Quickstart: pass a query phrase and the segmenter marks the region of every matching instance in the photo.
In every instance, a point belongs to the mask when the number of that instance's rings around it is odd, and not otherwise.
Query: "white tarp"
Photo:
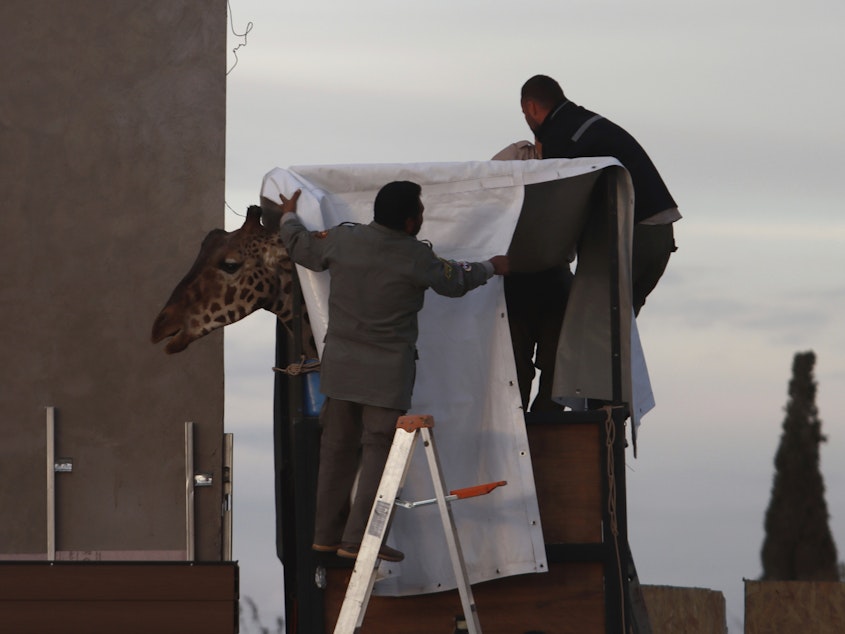
[[[420,317],[419,358],[411,413],[432,414],[447,488],[454,489],[505,479],[509,484],[487,495],[452,504],[471,583],[513,575],[548,570],[529,451],[514,364],[501,277],[495,277],[463,298],[451,299],[428,292]],[[619,165],[613,158],[564,160],[324,166],[276,168],[264,177],[261,194],[274,201],[301,188],[298,211],[307,228],[323,231],[343,221],[371,222],[375,195],[385,183],[399,179],[420,183],[425,207],[424,223],[419,238],[431,241],[438,256],[476,262],[508,251],[523,204],[525,186],[575,177]],[[375,594],[404,595],[442,591],[456,587],[436,505],[410,509],[396,508],[388,543],[406,553],[404,562],[380,566],[388,577],[376,583]],[[316,273],[298,267],[307,309],[320,351],[326,328],[329,285],[328,272]],[[408,501],[434,497],[425,457],[418,446],[402,495]],[[569,378],[559,377],[560,396],[610,397],[603,383],[596,393],[588,393],[595,382],[579,372]],[[630,204],[620,211],[620,243],[624,244],[623,258],[630,247]],[[623,365],[626,398],[631,394],[631,363],[626,344]],[[591,351],[583,345],[568,362],[578,366]],[[559,253],[564,255],[579,236],[567,235]],[[623,329],[628,342],[636,338],[636,327]],[[609,374],[604,363],[587,374]],[[564,217],[560,209],[557,218],[549,218],[548,228]],[[622,185],[631,188],[627,175]],[[569,344],[561,342],[561,354]]]

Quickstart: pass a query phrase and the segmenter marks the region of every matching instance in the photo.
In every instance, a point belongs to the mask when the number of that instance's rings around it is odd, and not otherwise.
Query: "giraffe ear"
[[[278,231],[280,226],[280,221],[282,213],[281,206],[277,203],[269,199],[262,195],[260,198],[262,212],[262,224],[269,229],[274,231]]]

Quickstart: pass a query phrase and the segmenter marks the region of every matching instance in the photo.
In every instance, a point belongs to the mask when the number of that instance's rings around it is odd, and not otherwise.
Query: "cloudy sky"
[[[248,32],[245,40],[230,33],[226,202],[240,214],[257,199],[262,176],[272,168],[314,164],[484,160],[512,141],[531,137],[519,110],[519,86],[533,73],[556,76],[570,99],[619,123],[640,140],[660,170],[685,216],[675,229],[679,250],[640,316],[639,325],[657,403],[640,430],[639,457],[628,461],[629,538],[642,583],[702,587],[724,592],[731,633],[742,632],[744,578],[755,579],[762,573],[759,555],[793,353],[812,349],[817,355],[818,408],[828,440],[821,452],[833,536],[845,560],[845,310],[845,224],[840,184],[845,144],[845,91],[841,82],[845,4],[834,0],[712,0],[708,2],[595,0],[503,2],[499,0],[385,0],[333,1],[231,0],[234,33]],[[274,317],[262,313],[226,329],[226,427],[236,438],[235,557],[241,562],[241,593],[256,600],[267,623],[283,612],[281,565],[275,560],[271,444]],[[236,229],[243,219],[227,209],[225,226]]]

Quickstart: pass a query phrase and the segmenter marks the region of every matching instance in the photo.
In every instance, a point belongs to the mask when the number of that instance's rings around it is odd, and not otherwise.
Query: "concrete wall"
[[[148,342],[152,321],[177,281],[186,272],[206,231],[224,224],[226,0],[4,0],[0,5],[0,199],[1,203],[0,296],[0,468],[4,485],[0,489],[0,558],[44,558],[47,532],[45,406],[57,408],[56,455],[73,458],[73,472],[56,474],[56,543],[59,558],[162,558],[185,557],[184,421],[196,422],[196,470],[214,473],[214,487],[197,490],[197,560],[220,559],[221,453],[223,427],[223,351],[220,331],[173,358]]]

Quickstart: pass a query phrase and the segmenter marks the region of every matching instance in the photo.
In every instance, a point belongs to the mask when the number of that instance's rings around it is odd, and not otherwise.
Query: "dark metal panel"
[[[303,413],[303,376],[276,372],[274,399],[274,436],[275,440],[277,553],[284,566],[286,624],[287,632],[323,634],[325,627],[323,603],[324,590],[317,585],[318,567],[322,565],[322,559],[310,548],[314,524],[320,431],[318,420]],[[298,279],[294,273],[292,289],[294,300],[295,329],[291,334],[278,321],[276,332],[276,367],[285,368],[291,363],[300,361],[302,352],[301,338],[302,301]]]

